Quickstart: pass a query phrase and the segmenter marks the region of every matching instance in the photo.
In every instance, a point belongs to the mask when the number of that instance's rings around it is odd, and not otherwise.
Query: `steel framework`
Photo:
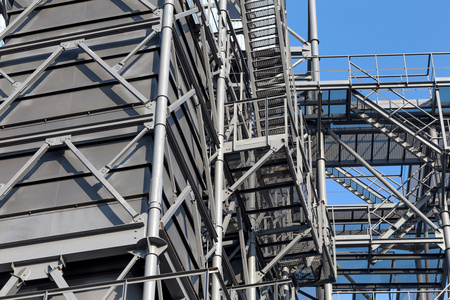
[[[5,44],[0,49],[0,162],[0,295],[0,299],[252,299],[373,299],[377,297],[422,300],[441,299],[446,296],[450,258],[450,223],[447,200],[450,139],[450,69],[442,63],[450,53],[420,53],[338,56],[319,56],[315,0],[304,1],[308,16],[308,37],[303,38],[286,24],[286,0],[1,0],[1,12],[8,26],[0,35]],[[348,192],[337,205],[328,205],[326,184],[333,184]],[[289,37],[300,40],[302,47],[290,47]]]

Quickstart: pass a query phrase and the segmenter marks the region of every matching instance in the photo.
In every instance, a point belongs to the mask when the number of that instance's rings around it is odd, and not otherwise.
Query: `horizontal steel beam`
[[[149,122],[153,125],[154,116],[153,111],[147,114],[134,117],[128,117],[121,119],[110,120],[103,122],[92,123],[84,125],[73,126],[62,129],[56,129],[52,131],[39,132],[27,134],[15,137],[11,137],[0,139],[0,147],[3,147],[11,145],[24,144],[39,141],[57,136],[71,135],[73,140],[78,143],[84,140],[77,137],[83,134],[88,134],[92,133],[129,127],[135,125],[142,125],[145,123]]]
[[[284,279],[282,280],[267,281],[260,283],[252,284],[248,284],[236,286],[231,286],[227,287],[228,289],[237,291],[238,290],[242,290],[253,287],[258,287],[256,288],[271,286],[278,284],[278,285],[287,284],[292,284],[292,279]]]
[[[12,262],[16,263],[21,261],[36,260],[47,260],[56,257],[64,256],[67,259],[75,260],[83,259],[83,260],[116,255],[118,253],[123,253],[131,247],[135,247],[137,242],[145,237],[145,227],[143,223],[133,223],[123,225],[113,226],[106,228],[52,236],[1,244],[0,247],[0,271],[9,271]]]
[[[246,212],[248,215],[253,214],[257,214],[271,212],[287,210],[298,210],[302,207],[301,206],[300,204],[293,204],[289,205],[286,205],[273,207],[263,208],[264,209],[247,210]],[[241,193],[242,193],[242,191],[238,191]]]
[[[336,236],[335,243],[337,247],[353,247],[357,245],[370,245],[374,243],[382,245],[389,244],[430,244],[428,243],[437,244],[443,244],[443,237],[414,238],[402,238],[398,239],[394,238],[384,239],[376,239],[372,240],[368,235],[360,238],[356,235],[352,235],[350,236]]]
[[[306,81],[296,82],[296,90],[298,91],[339,90],[364,90],[393,89],[403,89],[426,88],[432,88],[437,86],[444,87],[450,86],[450,79],[436,82],[432,81],[403,82],[396,82],[374,83],[351,83],[347,81],[343,82],[338,80],[336,81]]]
[[[406,283],[367,283],[345,284],[333,283],[333,291],[340,290],[375,290],[392,289],[396,289],[400,290],[405,289],[422,289],[427,288],[436,289],[440,289],[440,283],[423,283],[410,282]],[[310,283],[309,283],[303,286],[310,286]],[[302,284],[299,285],[302,286]]]
[[[411,254],[403,254],[397,253],[399,254],[371,254],[373,255],[365,254],[347,254],[341,255],[337,254],[337,260],[365,260],[407,260],[426,259],[435,260],[442,259],[444,256],[444,254],[430,254],[432,253],[427,254],[423,253]]]
[[[338,269],[337,271],[338,275],[349,275],[372,274],[441,274],[443,273],[443,269],[423,269],[417,268],[413,269],[391,268],[387,269],[381,268],[372,268],[368,269],[366,268],[364,269]]]

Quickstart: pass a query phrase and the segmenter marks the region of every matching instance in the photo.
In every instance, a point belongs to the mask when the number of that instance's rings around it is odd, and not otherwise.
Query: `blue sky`
[[[444,0],[345,0],[317,0],[318,24],[318,30],[320,43],[319,50],[321,55],[356,54],[401,53],[422,52],[450,52],[450,0]],[[307,38],[307,0],[286,0],[288,11],[288,25],[305,38]],[[292,38],[291,43],[295,44]]]

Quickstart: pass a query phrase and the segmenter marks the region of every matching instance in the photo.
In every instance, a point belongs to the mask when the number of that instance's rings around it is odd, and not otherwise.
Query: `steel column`
[[[147,222],[147,237],[159,238],[159,225],[161,213],[164,164],[165,143],[166,135],[166,121],[167,115],[171,52],[172,36],[172,29],[174,9],[174,0],[165,0],[163,7],[162,21],[159,74],[158,77],[158,96],[156,102],[155,123],[153,145],[152,170],[151,186],[149,198],[149,208]],[[145,258],[145,276],[156,275],[159,252],[156,246],[149,246],[148,253]],[[143,300],[151,300],[155,299],[156,281],[144,283]]]
[[[317,180],[317,189],[319,205],[319,222],[322,226],[319,229],[319,233],[322,237],[323,247],[326,248],[328,243],[326,234],[328,225],[327,223],[326,212],[327,199],[326,190],[325,156],[324,143],[324,134],[322,130],[322,122],[321,118],[322,114],[321,99],[321,93],[315,90],[313,100],[319,100],[317,128],[317,144],[318,146],[316,176]],[[310,66],[312,81],[320,81],[319,51],[318,47],[319,43],[318,36],[316,2],[315,0],[308,0],[308,25],[309,41],[311,44],[311,53],[312,57]],[[332,285],[328,282],[324,287],[325,295],[324,300],[332,300]],[[326,251],[325,248],[322,254],[325,258]],[[323,269],[329,269],[324,264]],[[322,261],[328,262],[327,258]]]
[[[221,64],[217,81],[217,94],[216,98],[217,102],[217,134],[219,139],[219,143],[217,151],[218,155],[215,164],[215,189],[214,193],[215,205],[215,215],[214,219],[215,223],[215,227],[217,235],[216,250],[213,257],[213,266],[219,269],[220,274],[222,274],[222,248],[223,230],[222,226],[223,222],[223,206],[224,194],[223,192],[224,176],[224,122],[225,116],[224,105],[226,97],[226,85],[227,69],[225,64],[226,58],[226,45],[227,37],[226,18],[227,10],[226,12],[227,0],[220,0],[219,5],[219,55]],[[214,275],[212,282],[211,300],[220,300],[220,292],[221,286],[218,277]]]
[[[445,259],[444,263],[447,267],[443,269],[447,271],[446,277],[448,282],[450,278],[450,219],[447,196],[447,191],[445,186],[446,182],[446,169],[447,165],[446,161],[447,157],[447,153],[442,154],[442,164],[443,165],[442,178],[440,178],[438,174],[436,185],[438,189],[437,195],[440,202],[440,217],[442,221],[442,228],[444,240],[445,248]],[[436,144],[438,143],[438,136],[437,132],[435,128],[431,128],[430,133],[432,137],[432,142]],[[447,299],[450,295],[450,294],[447,290]],[[445,279],[442,280],[445,282]]]
[[[256,239],[255,235],[256,225],[256,215],[250,215],[249,217],[251,225],[249,236],[248,262],[249,284],[257,283],[256,274]],[[247,210],[256,210],[256,192],[252,192],[254,193],[250,193],[247,204]],[[256,170],[249,176],[249,188],[251,189],[256,187]],[[248,290],[249,295],[248,296],[248,300],[256,300],[257,295],[256,293],[256,289],[257,288],[253,287]],[[249,165],[252,166],[255,164],[255,158],[254,151],[249,151]]]

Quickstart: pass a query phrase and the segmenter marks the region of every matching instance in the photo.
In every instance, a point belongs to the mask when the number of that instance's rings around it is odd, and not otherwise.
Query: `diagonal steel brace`
[[[45,153],[49,148],[50,146],[49,142],[45,142],[39,149],[22,167],[5,185],[1,187],[0,192],[0,200],[4,198],[10,191],[14,186],[23,176],[27,174],[36,163]]]
[[[82,49],[95,61],[106,71],[112,76],[140,101],[145,104],[150,101],[141,93],[118,73],[116,69],[115,69],[110,66],[93,51],[83,42],[82,41],[78,43],[78,46]]]
[[[65,138],[64,142],[71,150],[75,155],[91,172],[102,184],[111,194],[127,211],[133,218],[140,216],[125,200],[117,191],[103,176],[92,164],[76,147],[70,140],[69,138]]]
[[[21,25],[24,20],[43,0],[35,0],[17,17],[10,23],[0,35],[0,40],[2,40],[19,26]]]
[[[0,108],[0,116],[10,107],[11,103],[15,100],[31,85],[43,74],[47,67],[55,61],[62,53],[66,49],[60,45],[26,80],[18,86],[10,96],[1,103]]]
[[[311,229],[309,228],[303,232],[299,234],[287,245],[279,252],[277,256],[270,261],[264,268],[264,269],[259,272],[258,273],[256,282],[259,282],[271,268],[275,266],[292,248],[294,246],[303,238],[310,233]]]

